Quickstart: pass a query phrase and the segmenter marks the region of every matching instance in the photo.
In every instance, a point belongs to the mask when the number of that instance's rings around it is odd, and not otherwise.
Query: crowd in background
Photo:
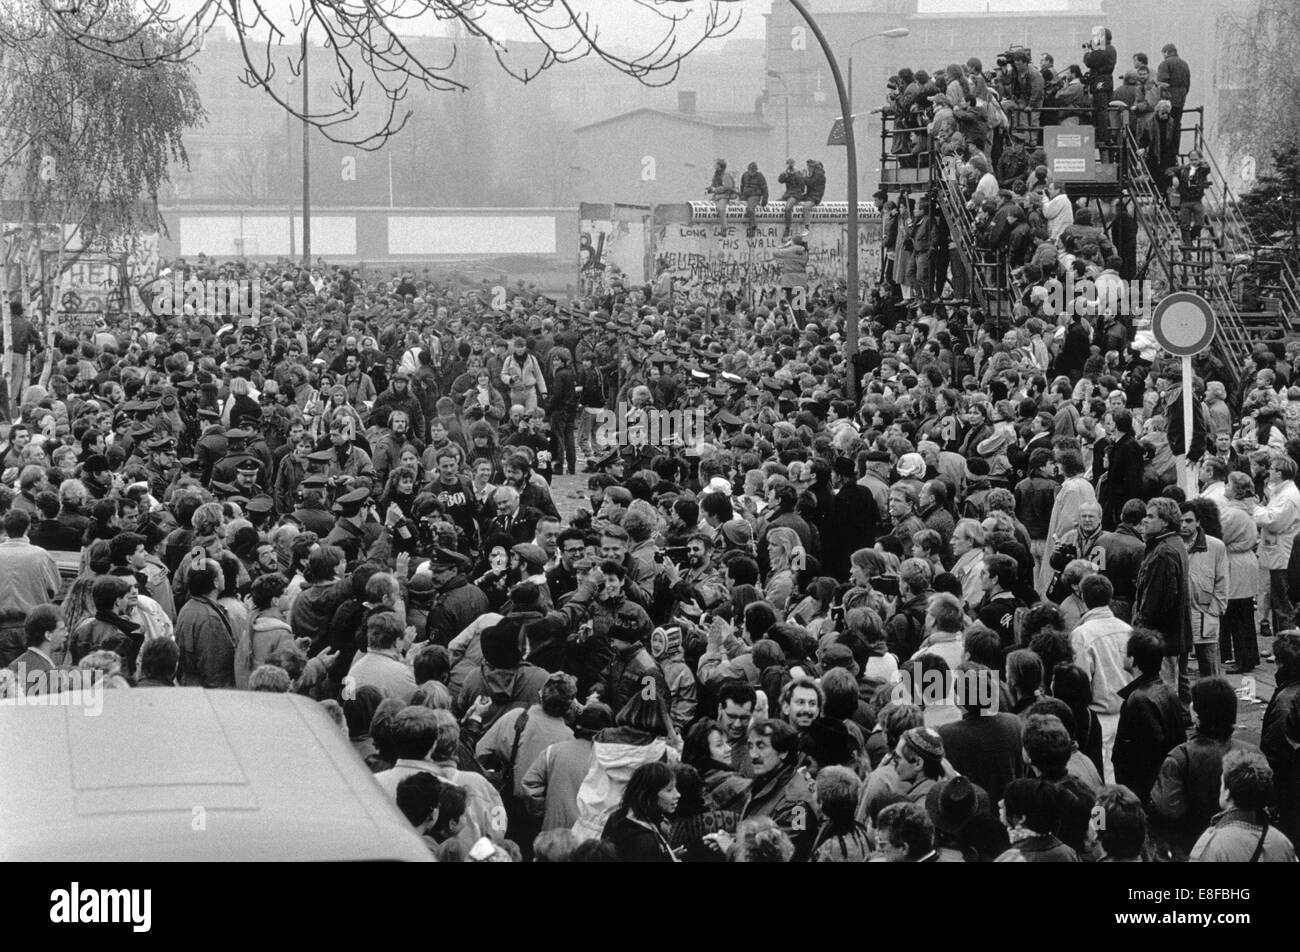
[[[1179,368],[1134,347],[1123,314],[1061,313],[1036,289],[1005,334],[945,286],[883,281],[859,314],[862,351],[844,358],[845,309],[839,288],[814,288],[796,315],[777,292],[691,310],[662,286],[615,285],[602,295],[562,307],[522,283],[501,293],[421,276],[205,260],[171,263],[189,278],[261,282],[261,314],[228,316],[161,307],[43,347],[33,336],[12,420],[0,428],[0,661],[6,694],[56,690],[70,668],[130,690],[184,687],[302,693],[319,701],[439,859],[722,861],[1294,861],[1300,809],[1300,637],[1295,627],[1300,527],[1300,346],[1261,341],[1235,386],[1215,361],[1198,361],[1191,432],[1185,432]],[[1237,736],[1237,679],[1267,660],[1278,667],[1258,746]],[[1086,235],[1056,251],[1095,268],[1106,247]],[[556,479],[583,469],[586,505],[575,510]]]

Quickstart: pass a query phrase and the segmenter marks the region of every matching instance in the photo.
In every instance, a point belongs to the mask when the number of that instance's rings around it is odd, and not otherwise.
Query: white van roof
[[[139,688],[102,691],[102,710],[93,717],[85,706],[0,704],[0,861],[207,861],[284,860],[301,861],[430,860],[429,851],[328,715],[311,699],[291,694],[192,688]]]

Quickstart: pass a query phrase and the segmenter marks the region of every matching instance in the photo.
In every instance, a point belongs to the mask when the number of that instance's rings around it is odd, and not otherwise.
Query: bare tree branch
[[[600,0],[600,16],[626,16],[629,7],[652,14],[644,51],[618,51],[602,39],[599,22],[574,0],[205,0],[193,14],[175,13],[170,0],[135,0],[136,19],[126,25],[112,15],[117,0],[30,0],[44,16],[32,18],[84,48],[138,68],[185,63],[199,51],[205,38],[220,25],[233,32],[245,67],[239,81],[268,95],[287,113],[319,129],[330,140],[368,150],[377,149],[407,124],[411,110],[403,108],[410,90],[465,91],[468,84],[454,72],[462,44],[487,44],[503,71],[524,84],[533,81],[545,70],[590,56],[650,87],[674,82],[684,59],[705,43],[730,34],[740,23],[740,13],[728,8],[739,0]],[[303,69],[302,32],[321,45],[308,47],[312,70],[328,73],[329,102],[303,106],[276,77],[282,68],[297,78]],[[506,17],[523,26],[542,48],[536,63],[517,63],[488,24]],[[460,31],[460,38],[430,37],[435,53],[420,52],[415,39],[435,25]],[[0,48],[22,44],[33,24],[0,31]]]

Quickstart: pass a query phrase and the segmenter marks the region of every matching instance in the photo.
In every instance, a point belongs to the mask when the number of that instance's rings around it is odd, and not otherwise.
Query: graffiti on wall
[[[655,250],[656,273],[666,267],[673,276],[675,287],[689,294],[715,294],[725,292],[753,297],[780,286],[780,267],[772,254],[785,244],[781,222],[759,222],[754,236],[747,236],[744,225],[729,225],[725,236],[719,236],[715,224],[667,222],[661,225],[656,235]],[[813,222],[807,235],[809,255],[808,273],[810,286],[817,287],[844,280],[847,271],[846,228],[842,223]],[[859,232],[859,267],[875,259],[879,238],[879,226],[871,222],[862,226]]]
[[[625,278],[629,283],[643,284],[652,277],[646,273],[647,218],[649,209],[638,206],[584,205],[581,210],[579,244],[579,279],[583,294],[598,294],[606,291],[615,278]]]

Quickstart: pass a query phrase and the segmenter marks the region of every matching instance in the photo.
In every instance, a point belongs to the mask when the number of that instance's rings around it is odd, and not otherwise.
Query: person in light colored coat
[[[1180,533],[1188,549],[1188,584],[1192,629],[1192,642],[1197,658],[1199,677],[1215,676],[1219,670],[1219,641],[1220,621],[1227,607],[1228,593],[1228,558],[1225,544],[1214,535],[1220,531],[1218,506],[1211,500],[1200,498],[1187,501],[1180,506],[1182,517]]]
[[[1269,467],[1268,484],[1265,491],[1266,503],[1255,508],[1254,519],[1260,530],[1259,568],[1268,573],[1269,583],[1264,592],[1257,616],[1267,618],[1269,610],[1277,616],[1279,628],[1275,626],[1274,631],[1292,627],[1294,610],[1288,594],[1286,571],[1296,536],[1300,531],[1300,487],[1296,486],[1297,464],[1289,456],[1279,453],[1272,456]]]
[[[1049,553],[1066,533],[1077,527],[1079,510],[1084,504],[1097,502],[1094,489],[1084,476],[1084,465],[1082,456],[1078,450],[1058,450],[1056,463],[1065,479],[1053,505],[1048,527],[1047,548]],[[1044,558],[1038,567],[1036,590],[1041,594],[1045,594],[1053,574],[1049,559]]]
[[[1259,662],[1255,610],[1255,602],[1260,590],[1260,573],[1257,552],[1259,531],[1254,519],[1256,504],[1253,481],[1247,473],[1230,473],[1226,482],[1225,503],[1220,510],[1221,536],[1228,554],[1228,604],[1221,623],[1221,657],[1231,658],[1239,674],[1253,669]]]
[[[1070,635],[1075,664],[1087,673],[1092,689],[1092,698],[1088,706],[1097,716],[1102,732],[1103,764],[1110,763],[1122,702],[1119,692],[1129,680],[1125,666],[1128,639],[1132,633],[1132,627],[1114,615],[1109,606],[1113,598],[1113,585],[1103,574],[1086,577],[1080,584],[1080,595],[1088,609]]]

